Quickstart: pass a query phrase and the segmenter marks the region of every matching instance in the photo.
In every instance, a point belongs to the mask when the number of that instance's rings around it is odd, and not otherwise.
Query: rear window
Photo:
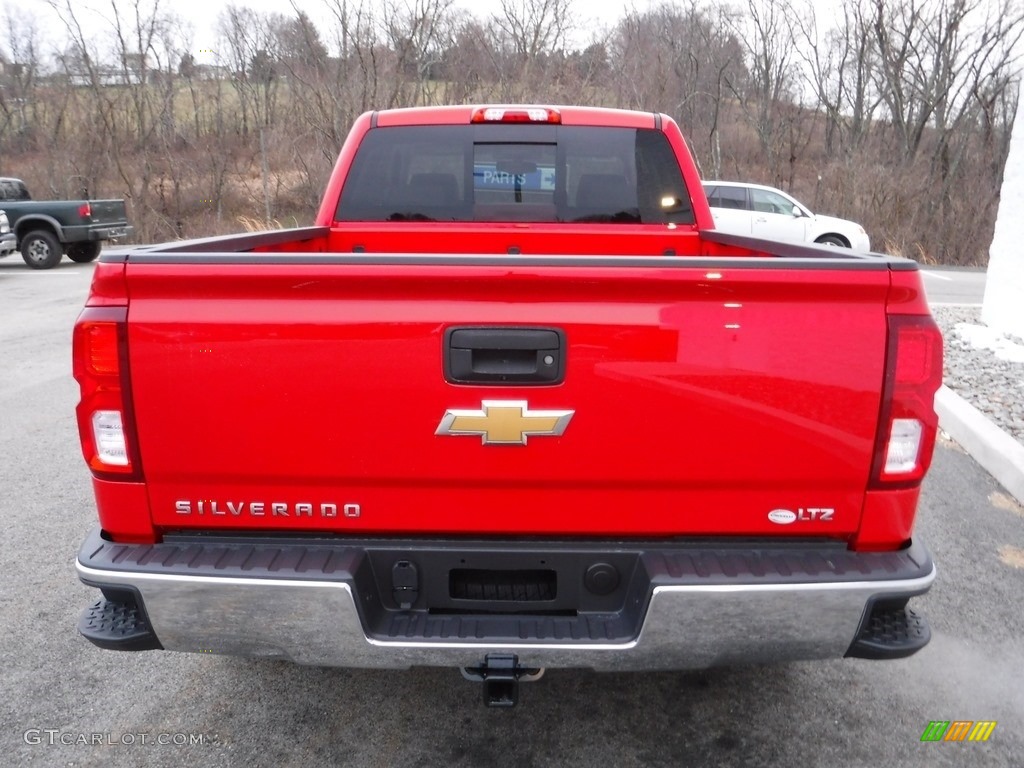
[[[471,221],[588,222],[633,224],[694,223],[692,206],[671,146],[659,130],[541,125],[537,126],[448,125],[377,128],[368,132],[361,143],[343,189],[336,215],[338,221]]]
[[[710,207],[744,210],[748,209],[746,188],[725,186],[704,186]]]
[[[31,199],[27,189],[22,181],[15,179],[0,179],[0,199],[15,201],[23,201]]]

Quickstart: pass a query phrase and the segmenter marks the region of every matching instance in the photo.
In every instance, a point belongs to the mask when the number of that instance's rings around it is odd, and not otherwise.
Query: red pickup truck
[[[81,388],[78,419],[84,455],[93,477],[100,523],[78,552],[78,576],[103,594],[83,615],[78,629],[100,648],[157,649],[283,658],[306,664],[370,667],[452,666],[483,683],[486,703],[514,705],[519,685],[550,666],[634,671],[846,656],[882,659],[910,655],[928,643],[928,625],[907,603],[930,588],[936,568],[911,529],[937,431],[932,399],[942,376],[942,340],[927,307],[915,262],[815,245],[784,244],[716,233],[696,168],[675,121],[662,114],[568,107],[456,107],[372,112],[359,117],[342,149],[314,227],[150,246],[102,258],[74,335],[74,371]]]

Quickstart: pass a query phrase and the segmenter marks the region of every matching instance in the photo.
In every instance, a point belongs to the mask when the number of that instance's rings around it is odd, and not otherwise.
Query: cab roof
[[[522,105],[477,104],[471,105],[405,108],[374,112],[376,127],[386,127],[420,125],[449,125],[470,124],[473,114],[481,109],[494,108],[513,110],[540,109],[555,109],[561,114],[561,125],[636,128],[657,128],[664,116],[657,113],[593,107],[546,105]]]

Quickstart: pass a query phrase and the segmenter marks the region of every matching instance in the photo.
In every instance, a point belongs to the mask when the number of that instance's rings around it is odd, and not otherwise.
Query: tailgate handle
[[[511,327],[459,327],[446,330],[444,346],[444,368],[446,380],[453,383],[503,385],[558,384],[563,380],[565,369],[565,338],[562,329]]]

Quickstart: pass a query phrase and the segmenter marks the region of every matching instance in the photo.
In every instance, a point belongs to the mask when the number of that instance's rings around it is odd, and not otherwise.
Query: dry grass
[[[245,216],[239,216],[235,218],[239,224],[243,227],[244,231],[251,233],[264,231],[285,229],[286,227],[279,219],[272,219],[269,221],[262,219]]]

